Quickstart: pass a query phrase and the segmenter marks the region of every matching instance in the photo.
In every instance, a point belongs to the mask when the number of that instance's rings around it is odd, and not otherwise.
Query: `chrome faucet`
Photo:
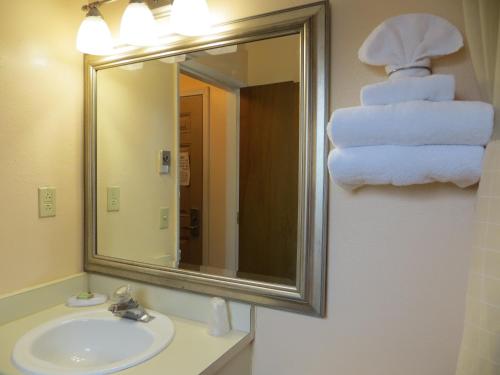
[[[108,309],[110,311],[116,316],[123,318],[129,319],[142,322],[148,322],[154,318],[132,297],[131,289],[130,285],[126,285],[117,289],[114,293],[112,299],[116,302],[110,305]]]

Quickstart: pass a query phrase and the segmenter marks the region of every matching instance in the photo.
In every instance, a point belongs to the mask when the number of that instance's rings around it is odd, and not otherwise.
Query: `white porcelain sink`
[[[137,322],[112,316],[111,312],[104,309],[99,309],[67,315],[46,323],[30,331],[18,340],[14,348],[12,356],[13,362],[24,374],[37,375],[92,375],[112,373],[136,365],[149,359],[165,349],[173,338],[175,330],[172,321],[164,315],[153,311],[147,311],[156,318],[147,323]]]

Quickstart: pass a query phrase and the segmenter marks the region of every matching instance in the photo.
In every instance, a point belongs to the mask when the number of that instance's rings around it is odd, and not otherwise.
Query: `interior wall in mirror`
[[[301,57],[300,34],[283,36],[105,69],[98,72],[97,108],[97,250],[100,255],[206,273],[293,285],[296,281],[297,263],[299,120]],[[165,166],[163,157],[166,152],[170,157]]]
[[[176,163],[172,163],[168,175],[159,171],[159,150],[169,150],[174,156],[178,151],[177,70],[175,66],[157,61],[149,61],[100,71],[97,95],[97,195],[98,253],[107,256],[166,265],[175,264],[178,245],[176,213],[178,209],[178,185],[175,177],[177,172]]]
[[[327,145],[325,131],[328,114],[328,2],[321,2],[213,26],[212,34],[197,38],[168,35],[163,44],[151,47],[121,47],[111,56],[85,56],[85,270],[275,307],[317,315],[325,315],[327,177],[326,172]]]

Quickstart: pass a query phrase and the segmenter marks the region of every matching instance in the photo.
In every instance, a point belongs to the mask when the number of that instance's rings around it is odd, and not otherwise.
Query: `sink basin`
[[[133,321],[116,317],[104,309],[98,309],[66,315],[46,323],[30,331],[20,338],[13,349],[12,358],[14,363],[24,374],[37,375],[92,375],[112,373],[138,364],[151,358],[166,348],[173,338],[175,330],[172,321],[166,316],[156,312],[147,310],[155,319],[147,323]]]

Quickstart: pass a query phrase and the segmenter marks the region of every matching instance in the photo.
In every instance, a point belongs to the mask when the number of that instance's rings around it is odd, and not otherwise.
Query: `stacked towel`
[[[418,100],[441,101],[449,101],[454,100],[455,92],[455,80],[453,75],[447,75],[437,74],[424,77],[410,77],[387,81],[369,85],[362,88],[361,93],[361,102],[363,106],[372,105],[381,105]]]
[[[460,187],[466,187],[474,184],[479,180],[481,173],[481,167],[484,150],[482,146],[418,146],[414,147],[385,145],[387,146],[376,146],[336,149],[331,152],[328,159],[328,167],[330,171],[334,171],[334,180],[347,189],[354,189],[365,184],[378,185],[389,184],[400,186],[438,182],[447,182],[452,181]]]
[[[390,184],[401,186],[434,182],[452,182],[461,187],[466,187],[479,182],[484,148],[492,135],[494,110],[490,104],[480,102],[452,101],[455,81],[447,76],[407,77],[362,88],[362,100],[364,106],[340,109],[334,112],[327,129],[331,141],[336,147],[329,156],[328,167],[333,180],[345,188],[353,189],[366,184]]]
[[[447,145],[485,145],[491,137],[493,122],[493,110],[491,105],[481,102],[451,101],[441,102],[419,101],[413,101],[404,103],[376,106],[365,106],[340,109],[334,112],[332,124],[328,128],[329,135],[336,147],[348,147],[382,145],[386,144],[397,145],[428,145],[432,144]]]
[[[334,181],[350,189],[366,184],[391,184],[400,186],[435,182],[452,182],[461,187],[472,185],[480,179],[484,146],[491,136],[493,125],[493,108],[487,103],[454,101],[455,81],[452,75],[432,75],[431,59],[453,53],[463,47],[463,39],[458,29],[443,18],[428,14],[407,14],[390,18],[375,28],[362,45],[358,53],[360,60],[371,65],[385,65],[389,77],[388,81],[366,86],[361,90],[361,107],[347,108],[335,111],[328,129],[328,134],[336,147],[329,156],[328,167]]]

